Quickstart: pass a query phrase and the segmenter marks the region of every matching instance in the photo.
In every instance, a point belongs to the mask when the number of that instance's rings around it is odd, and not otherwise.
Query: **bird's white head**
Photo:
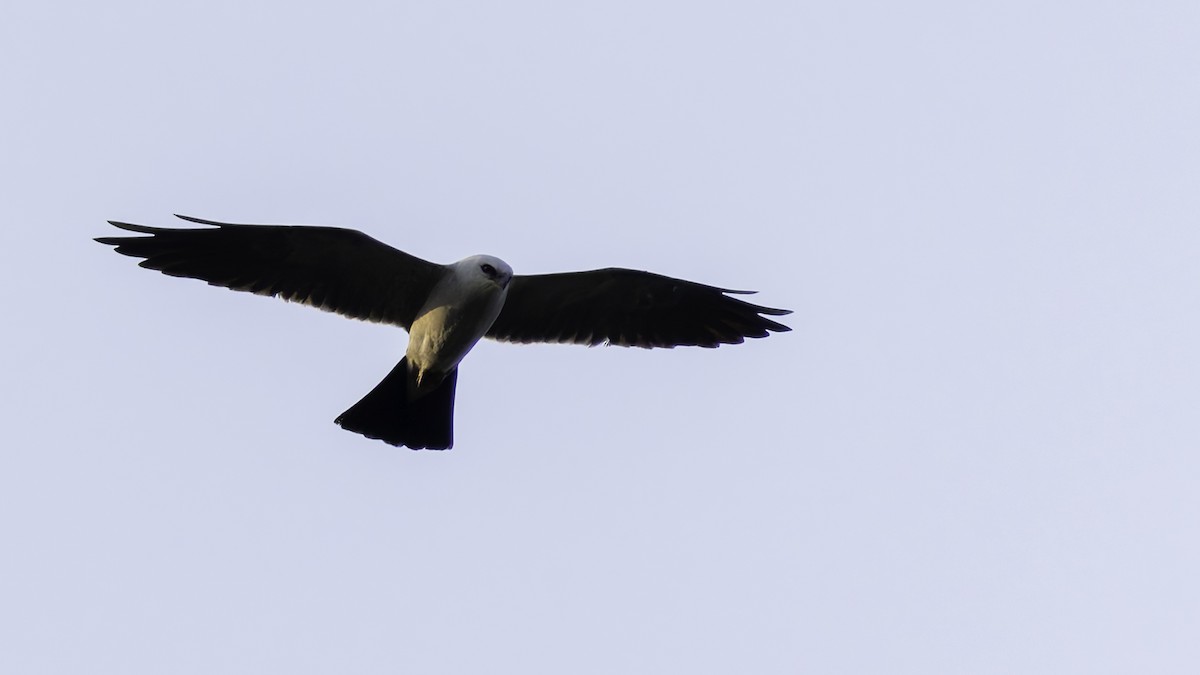
[[[464,259],[454,264],[455,274],[459,283],[471,286],[487,284],[494,285],[500,290],[506,289],[513,276],[513,272],[510,266],[502,260],[493,256],[483,255],[476,255]]]

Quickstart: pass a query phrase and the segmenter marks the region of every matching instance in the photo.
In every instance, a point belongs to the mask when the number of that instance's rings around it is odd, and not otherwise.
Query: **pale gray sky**
[[[1194,673],[1200,658],[1200,292],[1196,261],[1200,246],[1200,6],[1194,3],[696,2],[317,3],[293,2],[95,3],[10,0],[0,12],[0,176],[8,226],[0,260],[8,320],[0,463],[0,671],[15,673],[1106,673]],[[105,219],[169,225],[171,212],[235,221],[349,226],[439,263],[490,252],[525,274],[622,265],[760,293],[757,302],[794,309],[791,333],[720,350],[645,351],[483,343],[466,360],[459,381],[455,450],[444,453],[398,450],[340,430],[331,420],[370,389],[404,352],[403,332],[145,271],[90,239],[111,233]]]

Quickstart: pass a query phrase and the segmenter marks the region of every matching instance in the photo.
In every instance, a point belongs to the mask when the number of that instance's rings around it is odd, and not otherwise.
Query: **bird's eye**
[[[482,264],[480,268],[487,276],[492,277],[496,275],[496,269],[490,264],[484,263],[486,264]]]

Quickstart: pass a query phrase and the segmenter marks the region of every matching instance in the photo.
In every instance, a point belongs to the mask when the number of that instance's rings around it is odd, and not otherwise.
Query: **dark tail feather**
[[[413,449],[447,449],[453,445],[453,411],[457,369],[447,374],[438,388],[412,401],[407,400],[407,362],[405,357],[374,389],[334,421],[345,429],[398,446],[406,446]]]

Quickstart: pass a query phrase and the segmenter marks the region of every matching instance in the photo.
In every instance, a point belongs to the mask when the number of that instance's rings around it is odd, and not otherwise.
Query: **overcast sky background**
[[[6,226],[0,260],[6,311],[0,466],[0,671],[8,673],[1194,673],[1200,660],[1200,282],[1200,4],[1154,2],[673,2],[9,2],[0,9],[0,181]],[[793,309],[791,333],[713,351],[480,344],[462,365],[455,448],[445,453],[400,450],[342,431],[331,421],[390,370],[407,343],[402,331],[148,272],[90,240],[111,233],[106,218],[170,226],[172,212],[230,221],[346,225],[438,263],[490,252],[525,274],[622,265],[760,293],[757,302]]]

